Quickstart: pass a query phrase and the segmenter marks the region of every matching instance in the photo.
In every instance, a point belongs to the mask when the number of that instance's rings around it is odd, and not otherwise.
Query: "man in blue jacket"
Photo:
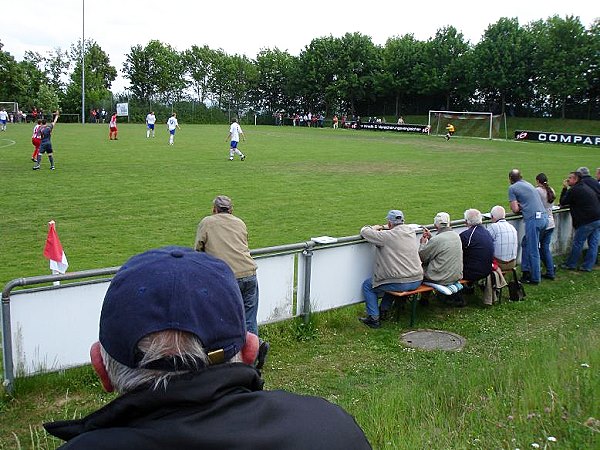
[[[123,395],[83,419],[50,423],[43,425],[51,434],[67,441],[61,449],[288,449],[371,449],[367,439],[352,417],[341,408],[321,398],[297,395],[282,391],[263,391],[261,375],[253,366],[258,348],[258,337],[246,331],[243,303],[238,285],[231,269],[221,259],[183,247],[164,247],[134,256],[121,267],[107,290],[100,318],[99,340],[91,348],[92,363],[106,391],[115,390]]]

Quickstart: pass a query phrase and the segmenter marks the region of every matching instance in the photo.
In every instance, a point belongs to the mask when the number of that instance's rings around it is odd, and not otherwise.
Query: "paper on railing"
[[[328,236],[318,236],[320,237],[315,237],[311,238],[312,241],[319,244],[329,244],[336,243],[338,239]]]

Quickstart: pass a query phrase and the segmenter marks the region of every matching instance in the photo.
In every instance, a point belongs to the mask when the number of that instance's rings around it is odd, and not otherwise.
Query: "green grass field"
[[[442,138],[381,132],[244,126],[248,141],[239,145],[247,155],[246,161],[228,161],[227,126],[180,126],[174,146],[167,146],[168,132],[159,126],[156,139],[146,139],[144,125],[119,124],[119,141],[108,141],[108,126],[57,124],[53,139],[57,169],[51,172],[45,159],[41,171],[31,171],[31,126],[15,125],[0,135],[0,174],[2,182],[1,254],[8,263],[0,269],[0,285],[16,277],[49,274],[48,264],[42,255],[49,220],[54,219],[72,271],[120,265],[133,254],[165,244],[193,245],[197,222],[209,212],[215,194],[232,196],[236,213],[248,224],[251,248],[305,241],[316,235],[344,236],[357,234],[362,224],[383,222],[389,208],[402,208],[409,223],[430,223],[437,210],[447,210],[455,220],[470,206],[487,212],[493,204],[507,204],[508,170],[518,166],[530,182],[543,170],[557,191],[567,173],[581,166],[600,167],[597,148],[457,138],[447,142]],[[419,310],[418,327],[455,331],[469,340],[463,352],[450,353],[410,351],[399,344],[399,334],[407,330],[407,314],[374,332],[357,322],[362,305],[316,315],[308,326],[294,321],[262,327],[261,332],[273,345],[264,375],[267,387],[323,396],[351,411],[376,449],[463,448],[529,448],[533,442],[548,448],[599,448],[600,272],[588,274],[560,272],[556,282],[529,288],[527,300],[484,310],[474,297],[463,310],[448,309],[437,303]],[[0,398],[0,448],[55,448],[58,442],[47,437],[39,426],[45,420],[79,417],[113,397],[102,392],[89,367],[18,381],[15,396]],[[508,127],[600,134],[600,122],[529,122]]]

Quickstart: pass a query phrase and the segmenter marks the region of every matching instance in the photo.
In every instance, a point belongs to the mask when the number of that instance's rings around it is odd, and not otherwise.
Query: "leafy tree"
[[[231,56],[224,53],[220,52],[216,60],[212,91],[216,93],[219,106],[225,109],[225,107],[239,116],[242,111],[250,107],[250,93],[252,86],[256,85],[257,75],[256,68],[246,56],[235,55]]]
[[[379,91],[383,94],[393,94],[395,102],[395,116],[401,115],[401,100],[417,93],[417,88],[421,82],[418,68],[427,64],[423,50],[424,45],[423,42],[416,40],[412,34],[407,34],[401,37],[396,37],[388,39],[382,53],[383,60],[382,69],[378,78]]]
[[[274,50],[269,49],[261,50],[257,56],[255,62],[257,73],[256,84],[252,93],[252,99],[254,104],[260,109],[271,111],[285,110],[291,107],[293,103],[286,94],[288,91],[287,87],[289,78],[292,72],[294,58],[288,53],[275,48]]]
[[[110,63],[109,57],[101,48],[97,43],[92,40],[86,40],[84,56],[85,68],[85,104],[94,107],[107,102],[110,104],[112,97],[110,90],[111,84],[115,79],[117,74],[116,70]],[[81,41],[76,44],[72,45],[69,56],[74,67],[74,69],[70,76],[70,81],[65,94],[63,108],[67,110],[74,111],[79,110],[81,106],[82,78]],[[82,110],[83,118],[86,112]]]
[[[150,104],[151,100],[170,102],[179,100],[187,85],[185,78],[185,65],[184,58],[168,44],[164,44],[157,40],[152,40],[144,47],[138,45],[131,48],[131,52],[127,54],[123,69],[131,84],[129,90],[138,98],[146,101]]]
[[[421,93],[433,95],[442,95],[445,99],[445,109],[451,109],[451,99],[469,98],[474,92],[474,86],[472,82],[472,59],[468,60],[465,56],[470,50],[470,46],[464,39],[463,35],[452,26],[448,26],[437,31],[435,37],[427,41],[424,50],[428,64],[417,67],[421,81]]]
[[[215,69],[215,61],[217,56],[216,52],[212,50],[207,46],[200,47],[193,45],[190,49],[183,52],[183,56],[186,72],[191,79],[190,84],[198,100],[202,103],[209,98],[210,90],[210,81]]]
[[[527,96],[531,94],[529,79],[533,76],[533,69],[531,57],[533,48],[530,34],[525,29],[520,27],[517,18],[501,18],[498,22],[489,26],[485,32],[482,39],[474,48],[474,63],[477,68],[477,86],[483,98],[489,102],[499,102],[501,106],[501,112],[504,113],[507,101],[511,103],[519,103],[526,100]]]
[[[587,32],[588,40],[588,44],[585,59],[587,86],[586,98],[588,106],[588,110],[587,119],[591,118],[592,105],[598,107],[600,100],[600,19],[596,19]]]
[[[557,16],[553,16],[544,21],[533,22],[530,27],[536,45],[534,57],[537,74],[535,85],[545,104],[547,97],[550,109],[559,108],[561,112],[561,118],[565,119],[565,108],[568,101],[572,96],[580,95],[588,87],[586,78],[587,68],[585,64],[588,40],[585,30],[578,17],[568,16],[564,19]]]

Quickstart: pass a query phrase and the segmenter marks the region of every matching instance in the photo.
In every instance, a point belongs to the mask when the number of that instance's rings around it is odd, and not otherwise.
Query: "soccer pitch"
[[[49,274],[48,265],[42,254],[49,220],[54,220],[72,271],[121,265],[129,256],[153,247],[168,245],[193,245],[197,222],[211,211],[211,200],[218,194],[230,195],[234,202],[234,212],[248,224],[251,248],[299,242],[321,235],[340,236],[356,235],[363,224],[382,223],[389,208],[403,209],[408,223],[429,224],[437,211],[448,211],[453,220],[461,218],[464,210],[473,207],[487,212],[495,203],[507,206],[508,170],[519,167],[528,181],[533,182],[536,174],[545,171],[553,187],[560,192],[562,178],[579,166],[600,167],[596,148],[508,141],[493,141],[456,137],[449,141],[439,137],[387,132],[242,125],[248,140],[239,144],[248,159],[228,161],[228,125],[182,125],[175,137],[175,146],[169,146],[166,127],[158,124],[155,138],[147,139],[144,124],[119,124],[118,141],[108,141],[108,125],[57,124],[53,136],[56,170],[51,172],[45,155],[41,171],[32,171],[31,125],[13,125],[0,135],[2,194],[2,254],[8,263],[1,269],[0,284],[17,277]]]

